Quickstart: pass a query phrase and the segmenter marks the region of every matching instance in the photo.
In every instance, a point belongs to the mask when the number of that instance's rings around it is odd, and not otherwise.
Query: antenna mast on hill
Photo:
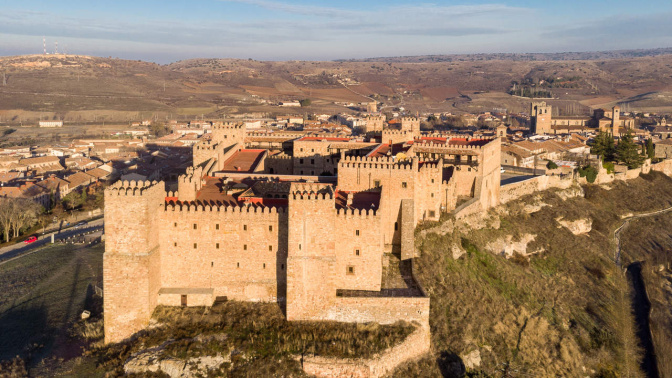
[[[43,54],[46,55],[47,55],[46,44],[46,37],[43,37]]]

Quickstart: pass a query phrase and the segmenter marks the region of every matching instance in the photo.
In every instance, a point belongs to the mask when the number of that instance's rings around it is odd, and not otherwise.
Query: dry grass
[[[446,366],[458,366],[441,356],[459,356],[478,349],[482,360],[480,366],[470,370],[470,374],[525,376],[575,376],[589,374],[600,376],[640,376],[638,361],[639,350],[634,333],[634,321],[630,309],[627,279],[613,261],[612,231],[621,223],[620,215],[661,209],[672,205],[672,179],[656,173],[625,183],[614,183],[610,191],[596,186],[585,187],[586,198],[576,198],[563,201],[551,190],[508,204],[501,213],[492,215],[500,218],[500,227],[461,231],[457,229],[443,236],[427,232],[425,237],[416,239],[422,254],[417,262],[416,276],[432,299],[430,323],[435,356],[400,368],[396,376],[433,376],[445,374]],[[508,260],[484,251],[488,243],[511,234],[515,240],[525,234],[537,235],[527,249],[544,251],[527,259],[520,255]],[[576,236],[557,223],[556,218],[561,216],[565,219],[593,218],[593,229],[589,234]],[[523,211],[525,205],[538,200],[549,205],[531,215]],[[451,250],[456,243],[467,252],[459,260],[453,260]]]
[[[672,355],[672,274],[669,269],[672,263],[672,214],[667,213],[655,217],[638,219],[630,224],[623,232],[621,238],[623,253],[624,265],[636,261],[643,261],[642,274],[651,306],[650,324],[657,361],[658,370],[661,377],[672,376],[672,360],[668,357]]]
[[[230,376],[275,376],[279,375],[294,376],[303,374],[295,357],[309,355],[366,358],[400,343],[414,330],[413,326],[403,322],[393,325],[363,324],[326,322],[287,322],[277,304],[228,302],[211,308],[195,307],[191,308],[159,307],[155,310],[154,318],[161,326],[139,332],[128,342],[101,347],[89,352],[89,358],[95,359],[97,366],[95,371],[114,371],[121,373],[124,362],[135,352],[159,345],[165,345],[157,357],[185,359],[204,356],[231,355],[232,363],[224,366],[220,373]]]

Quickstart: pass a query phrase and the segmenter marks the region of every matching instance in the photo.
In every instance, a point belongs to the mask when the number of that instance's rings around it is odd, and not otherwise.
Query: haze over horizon
[[[672,2],[659,0],[648,1],[646,5],[623,0],[611,1],[608,7],[595,0],[572,0],[550,4],[524,0],[493,2],[488,1],[416,3],[400,0],[359,2],[348,0],[339,2],[294,0],[206,0],[190,2],[129,1],[123,0],[112,3],[94,3],[82,1],[52,2],[48,0],[15,2],[0,0],[4,11],[0,15],[0,55],[40,54],[43,50],[42,38],[47,37],[47,52],[54,52],[56,41],[60,53],[118,57],[166,63],[191,58],[250,58],[262,60],[325,60],[396,56],[484,53],[512,53],[621,50],[672,47],[672,34],[665,26],[672,17]]]

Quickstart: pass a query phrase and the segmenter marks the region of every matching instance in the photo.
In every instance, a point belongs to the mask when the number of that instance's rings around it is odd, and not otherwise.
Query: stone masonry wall
[[[428,327],[418,327],[413,333],[406,338],[402,343],[387,350],[380,354],[368,359],[343,359],[319,357],[310,356],[305,358],[302,363],[303,370],[308,374],[318,377],[330,378],[341,377],[357,377],[368,378],[381,377],[392,371],[402,363],[419,358],[429,352],[430,340],[430,333]]]
[[[250,301],[275,301],[279,298],[284,300],[284,291],[287,250],[287,215],[285,209],[244,207],[215,207],[167,205],[161,215],[161,279],[162,287],[171,288],[213,288],[216,296],[225,296],[230,299]]]

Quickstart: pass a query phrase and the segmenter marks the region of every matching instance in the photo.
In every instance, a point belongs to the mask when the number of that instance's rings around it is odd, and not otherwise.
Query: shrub
[[[614,173],[615,169],[614,164],[613,162],[604,162],[602,165],[604,166],[602,167],[606,169],[608,174]]]
[[[597,177],[598,173],[597,169],[589,165],[583,167],[578,170],[580,177],[585,177],[588,183],[594,183]]]
[[[550,170],[557,169],[558,167],[558,165],[554,162],[549,160],[546,166],[546,168]]]

